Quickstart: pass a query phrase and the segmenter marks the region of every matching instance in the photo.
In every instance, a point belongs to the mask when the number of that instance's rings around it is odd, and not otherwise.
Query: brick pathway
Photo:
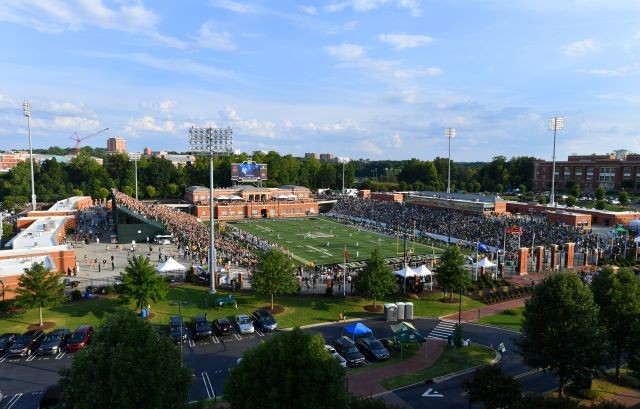
[[[387,391],[378,382],[383,379],[407,373],[415,372],[431,366],[441,354],[443,352],[446,342],[442,340],[428,339],[426,344],[422,344],[420,350],[411,358],[399,363],[382,367],[372,370],[354,374],[347,375],[349,392],[354,395],[361,396],[369,396],[382,393]],[[425,352],[427,357],[425,360]]]
[[[478,318],[503,312],[505,310],[523,306],[527,298],[520,298],[485,306],[479,309],[463,311],[461,315],[461,321],[466,322],[471,322],[477,320]],[[454,320],[458,321],[458,313],[454,313],[446,316],[440,317],[441,319]]]

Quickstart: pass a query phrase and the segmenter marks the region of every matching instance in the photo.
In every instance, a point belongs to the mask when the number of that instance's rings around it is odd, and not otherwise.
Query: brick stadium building
[[[234,188],[214,189],[215,212],[214,217],[219,220],[232,220],[254,218],[282,218],[301,217],[318,214],[318,201],[312,197],[309,189],[301,186],[287,185],[276,188],[262,188],[248,185]],[[185,197],[187,202],[194,205],[193,214],[201,220],[207,220],[209,216],[209,189],[201,186],[192,186],[187,189]]]
[[[0,251],[0,283],[4,284],[0,288],[0,299],[11,299],[16,295],[11,289],[15,288],[21,275],[35,263],[43,263],[46,268],[63,273],[69,268],[75,268],[75,251],[72,246],[64,244],[67,228],[76,228],[79,212],[93,204],[91,197],[72,197],[58,202],[46,211],[34,211],[28,212],[26,217],[19,218],[16,223],[20,232],[4,246],[10,249]]]

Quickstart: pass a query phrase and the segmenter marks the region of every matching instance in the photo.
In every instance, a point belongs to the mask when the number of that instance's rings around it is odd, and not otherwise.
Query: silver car
[[[255,332],[254,326],[252,321],[250,317],[246,315],[236,315],[235,320],[236,326],[240,334],[251,334]]]
[[[347,368],[347,361],[340,355],[337,352],[331,345],[324,345],[325,348],[329,354],[330,355],[338,361],[341,367],[346,368]]]

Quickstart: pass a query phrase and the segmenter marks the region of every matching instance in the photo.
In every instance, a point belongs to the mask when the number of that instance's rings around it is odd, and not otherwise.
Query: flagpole
[[[478,281],[477,266],[479,254],[479,239],[477,239],[476,246],[476,257],[474,265],[474,273],[476,283]]]

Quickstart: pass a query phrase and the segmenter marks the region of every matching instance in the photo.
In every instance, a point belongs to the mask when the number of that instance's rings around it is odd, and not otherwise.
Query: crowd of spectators
[[[484,245],[502,248],[505,240],[505,228],[511,226],[521,227],[523,231],[520,240],[522,246],[537,246],[562,245],[568,242],[576,243],[576,249],[581,250],[588,248],[594,249],[598,245],[596,235],[582,229],[550,221],[542,216],[516,216],[498,215],[488,216],[477,214],[470,214],[448,209],[436,209],[395,202],[346,197],[339,200],[331,212],[337,217],[348,216],[352,223],[357,224],[368,229],[391,235],[401,232],[412,233],[415,229],[420,236],[429,233],[452,237],[474,243],[478,241]]]
[[[124,206],[148,219],[161,223],[167,232],[185,253],[195,260],[201,260],[202,264],[206,264],[209,250],[210,236],[209,227],[202,223],[194,216],[161,204],[146,204],[114,189],[113,193],[119,206]],[[217,235],[215,241],[216,253],[219,259],[225,264],[230,264],[252,267],[257,263],[257,256],[239,240],[235,240],[233,235]]]

